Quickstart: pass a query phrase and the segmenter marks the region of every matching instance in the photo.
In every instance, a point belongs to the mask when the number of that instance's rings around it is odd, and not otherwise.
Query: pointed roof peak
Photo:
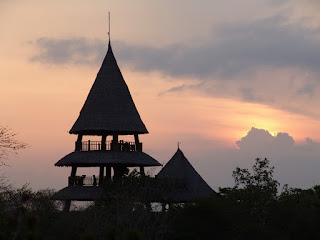
[[[175,181],[183,181],[186,187],[184,190],[178,191],[173,192],[171,197],[176,200],[187,200],[194,199],[200,197],[207,197],[215,193],[211,188],[203,179],[193,167],[180,149],[179,147],[176,152],[173,156],[157,175],[157,178],[161,179],[165,179]]]
[[[111,42],[109,39],[108,45],[107,52],[104,60],[101,67],[102,67],[104,63],[106,58],[109,57],[113,57],[115,62],[116,60],[114,56],[111,44]]]
[[[184,155],[184,154],[180,148],[177,149],[176,153],[174,155],[172,158],[175,158],[175,155],[176,157],[180,155],[181,156],[186,159]],[[177,156],[176,155],[177,155]]]
[[[107,53],[103,61],[94,83],[85,102],[78,118],[69,132],[73,134],[95,135],[108,134],[118,134],[123,135],[148,133],[147,129],[142,121],[134,103],[127,85],[124,80],[119,67],[113,53],[110,38],[109,40]]]

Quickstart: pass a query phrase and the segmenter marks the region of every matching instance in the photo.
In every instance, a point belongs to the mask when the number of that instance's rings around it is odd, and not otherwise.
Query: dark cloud
[[[280,147],[281,149],[285,149],[293,147],[295,143],[294,139],[287,133],[278,133],[276,137],[274,139],[274,145],[279,148]]]
[[[254,151],[259,150],[272,151],[276,149],[286,149],[294,147],[295,142],[291,136],[287,133],[277,133],[277,135],[276,136],[272,136],[268,131],[263,129],[259,129],[252,127],[252,128],[247,134],[247,135],[240,140],[236,142],[237,146],[242,150],[248,150],[252,149]]]
[[[240,140],[236,142],[237,146],[242,150],[259,149],[270,148],[272,144],[273,144],[275,139],[267,130],[259,129],[253,127],[247,134],[247,135]]]
[[[94,64],[101,63],[107,44],[99,40],[95,40],[83,38],[63,39],[40,38],[35,41],[30,43],[34,45],[38,48],[40,52],[31,57],[29,61],[35,61],[48,64]]]
[[[259,129],[253,127],[246,135],[237,142],[239,149],[231,149],[215,148],[215,142],[210,143],[208,139],[202,140],[200,139],[196,141],[203,143],[205,147],[199,151],[187,150],[192,147],[195,141],[190,141],[190,143],[185,143],[183,149],[186,149],[185,153],[190,159],[195,168],[214,189],[219,189],[217,187],[234,186],[234,182],[232,176],[232,172],[237,167],[251,169],[256,158],[268,158],[275,168],[274,177],[283,185],[288,183],[290,187],[309,188],[320,183],[320,177],[319,173],[320,165],[320,144],[307,137],[304,143],[297,144],[289,133],[279,133],[273,137],[267,130]],[[184,139],[179,139],[184,142]]]
[[[200,46],[196,44],[191,46],[180,44],[175,44],[161,48],[157,48],[126,44],[122,42],[115,42],[116,48],[116,55],[121,61],[129,64],[139,71],[159,71],[177,77],[182,76],[195,77],[201,79],[208,79],[214,76],[219,76],[225,78],[231,78],[243,73],[248,73],[260,67],[297,67],[303,69],[309,69],[319,73],[320,52],[319,29],[310,29],[298,24],[287,24],[285,19],[279,16],[265,19],[249,23],[237,23],[220,25],[219,29],[214,33],[219,39],[213,39],[211,43]],[[72,39],[58,39],[40,38],[34,44],[39,48],[41,52],[32,57],[32,61],[38,61],[57,64],[60,63],[91,63],[101,59],[106,50],[106,44],[98,40],[89,40],[84,38]]]
[[[318,37],[319,29],[309,29],[297,24],[293,25],[287,24],[285,19],[278,16],[250,23],[223,24],[215,34],[218,38],[207,44],[202,46],[187,46],[180,44],[173,45],[159,49],[137,46],[133,47],[125,44],[121,44],[120,56],[124,61],[128,61],[137,69],[143,71],[150,71],[157,70],[173,76],[186,76],[195,77],[201,79],[206,79],[216,76],[224,78],[232,78],[241,74],[253,71],[260,67],[273,67],[277,68],[288,67],[297,67],[303,69],[309,69],[313,71],[319,72],[318,64],[320,60],[320,42]]]
[[[196,44],[192,45],[174,44],[158,48],[131,44],[117,41],[112,42],[114,53],[120,63],[129,66],[135,70],[145,72],[157,71],[177,78],[181,77],[196,78],[200,83],[193,85],[185,83],[160,93],[161,96],[166,93],[183,91],[187,89],[196,89],[209,96],[222,97],[230,97],[246,101],[267,104],[279,109],[315,117],[319,116],[316,103],[318,98],[320,79],[320,29],[313,29],[305,27],[301,24],[289,24],[286,19],[280,16],[276,16],[253,22],[221,24],[212,37],[212,41],[202,45]],[[41,38],[32,43],[39,51],[29,60],[49,64],[87,64],[99,67],[107,49],[107,43],[103,41],[84,38],[62,39]],[[280,79],[257,79],[255,75],[260,68],[271,70],[268,72],[289,68],[295,68],[298,73],[292,73],[292,80]],[[309,72],[309,77],[302,76],[301,72]],[[307,103],[307,107],[303,107]]]
[[[168,93],[174,92],[178,92],[188,89],[198,89],[204,86],[203,82],[198,83],[200,84],[182,84],[178,86],[174,87],[171,88],[166,90],[159,93],[158,96],[161,96]]]
[[[268,100],[263,96],[258,95],[256,92],[256,90],[250,87],[242,87],[244,88],[240,88],[239,90],[241,94],[242,99],[247,102],[261,102],[259,103],[268,102],[272,102],[272,99],[268,99]]]
[[[292,136],[287,133],[279,133],[275,136],[273,136],[266,130],[262,129],[252,128],[245,137],[235,143],[239,146],[238,152],[234,154],[234,159],[237,160],[237,165],[243,167],[252,166],[254,158],[260,157],[261,158],[268,158],[275,167],[276,178],[283,184],[288,184],[294,187],[310,187],[317,184],[320,184],[319,172],[320,166],[320,143],[316,142],[309,138],[306,138],[305,142],[299,145],[296,144]]]

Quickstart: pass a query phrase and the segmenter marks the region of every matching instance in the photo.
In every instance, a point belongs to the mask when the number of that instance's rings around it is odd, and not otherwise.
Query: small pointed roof
[[[177,152],[174,155],[158,174],[156,177],[160,179],[166,179],[164,180],[174,181],[176,180],[183,183],[184,187],[179,189],[174,189],[174,191],[168,194],[165,198],[172,199],[176,201],[186,201],[198,198],[204,197],[208,197],[215,193],[211,188],[202,178],[193,167],[184,155],[182,151],[178,148]]]
[[[147,129],[142,121],[133,101],[131,95],[122,75],[112,50],[110,41],[109,41],[107,53],[93,85],[83,106],[79,116],[70,131],[71,134],[97,135],[106,134],[110,135],[115,134],[125,135],[130,134],[141,134],[148,133]]]

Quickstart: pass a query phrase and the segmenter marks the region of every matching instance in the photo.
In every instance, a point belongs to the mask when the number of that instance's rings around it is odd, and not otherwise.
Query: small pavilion
[[[192,166],[179,147],[173,156],[168,162],[156,176],[157,180],[158,179],[172,186],[168,191],[164,191],[162,194],[162,198],[167,202],[182,203],[192,201],[199,198],[204,198],[212,196],[215,192],[203,179]]]

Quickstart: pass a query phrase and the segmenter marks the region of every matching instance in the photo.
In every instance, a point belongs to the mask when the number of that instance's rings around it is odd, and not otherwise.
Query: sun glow
[[[267,130],[272,136],[276,136],[278,132],[287,132],[297,141],[302,141],[308,136],[314,139],[318,139],[319,132],[315,133],[313,125],[307,126],[303,123],[308,122],[314,122],[314,124],[319,122],[308,117],[299,115],[276,109],[266,105],[249,103],[230,99],[216,98],[209,98],[205,97],[201,98],[197,97],[188,100],[192,102],[188,107],[193,106],[192,112],[195,112],[201,122],[202,129],[199,129],[204,136],[214,139],[219,139],[228,145],[234,145],[235,141],[246,135],[252,127]]]

